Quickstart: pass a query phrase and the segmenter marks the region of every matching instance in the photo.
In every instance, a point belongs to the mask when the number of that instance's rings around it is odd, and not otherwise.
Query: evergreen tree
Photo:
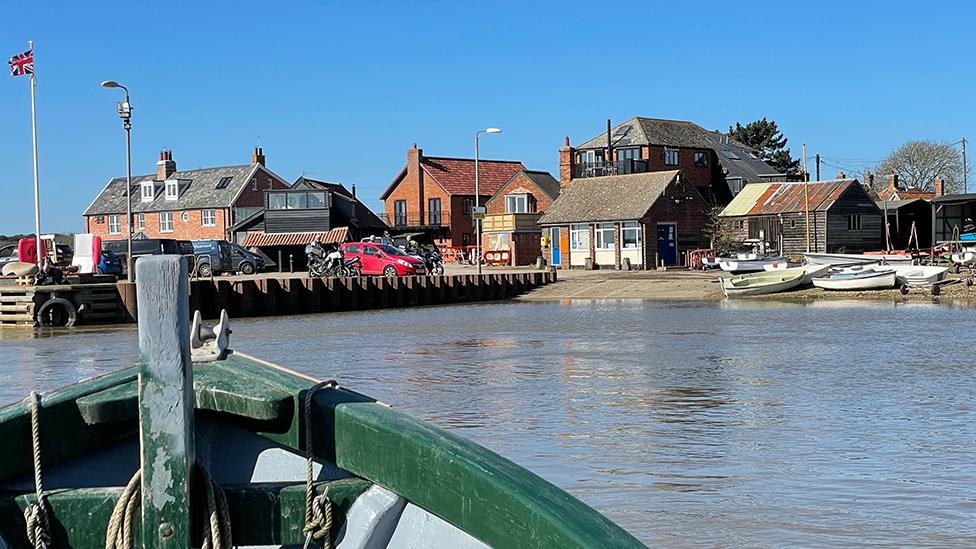
[[[766,162],[777,169],[780,173],[789,174],[797,174],[800,170],[800,161],[792,157],[790,149],[786,147],[788,140],[780,131],[775,121],[769,121],[765,118],[743,125],[737,122],[734,127],[729,128],[730,137],[752,148]]]

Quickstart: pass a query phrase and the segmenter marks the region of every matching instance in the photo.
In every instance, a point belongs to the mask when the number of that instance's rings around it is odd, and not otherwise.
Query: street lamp
[[[479,139],[481,133],[496,134],[501,133],[502,129],[494,127],[476,131],[475,148],[475,208],[480,208],[479,168]],[[476,254],[477,272],[479,276],[482,274],[482,263],[481,259],[482,255],[481,236],[482,220],[478,218],[476,226]]]
[[[123,126],[126,134],[126,157],[127,169],[126,204],[127,226],[127,252],[126,261],[127,281],[131,284],[134,280],[134,276],[132,258],[132,238],[133,234],[131,188],[131,107],[127,88],[115,81],[110,80],[101,82],[101,87],[112,88],[121,88],[125,93],[125,100],[117,103],[117,107],[118,113],[123,122]]]

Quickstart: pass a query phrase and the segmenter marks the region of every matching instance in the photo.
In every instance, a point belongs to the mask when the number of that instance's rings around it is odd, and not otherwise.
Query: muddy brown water
[[[592,505],[648,544],[681,547],[722,546],[976,546],[976,375],[970,338],[976,309],[917,304],[830,302],[807,304],[771,302],[565,302],[502,303],[234,321],[233,347],[322,378],[329,377],[471,439],[523,465]],[[131,364],[137,345],[135,329],[80,330],[51,336],[0,331],[0,403],[20,399],[31,389],[47,390]]]

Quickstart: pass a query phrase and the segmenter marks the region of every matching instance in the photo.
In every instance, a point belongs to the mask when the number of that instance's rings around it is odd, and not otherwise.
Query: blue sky
[[[976,139],[976,114],[970,101],[976,82],[972,24],[976,5],[969,3],[846,2],[842,3],[668,2],[610,4],[559,2],[436,2],[164,2],[142,3],[33,3],[30,16],[6,27],[0,39],[0,54],[10,56],[36,41],[43,231],[80,231],[81,213],[110,177],[124,174],[123,135],[114,107],[118,91],[99,88],[99,81],[113,78],[129,86],[134,110],[133,173],[152,173],[159,150],[170,147],[180,169],[246,163],[253,145],[263,145],[270,169],[291,181],[301,175],[356,185],[369,206],[379,209],[378,196],[403,165],[406,150],[414,141],[430,155],[472,156],[474,130],[499,125],[505,132],[482,140],[482,157],[521,160],[528,168],[558,171],[558,149],[565,134],[578,143],[602,131],[607,117],[619,122],[633,115],[692,120],[712,130],[765,116],[778,121],[797,157],[801,145],[850,171],[871,165],[907,139]],[[27,78],[5,78],[0,87],[5,113],[0,129],[0,185],[3,191],[0,233],[30,232],[33,224],[29,92]]]

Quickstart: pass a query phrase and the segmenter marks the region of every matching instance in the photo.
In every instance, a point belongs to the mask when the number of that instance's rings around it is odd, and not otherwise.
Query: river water
[[[344,384],[467,437],[523,465],[592,505],[648,544],[681,547],[722,546],[976,546],[976,373],[970,340],[976,310],[943,306],[834,302],[815,306],[771,302],[667,303],[631,302],[521,302],[234,321],[233,347],[322,378],[334,377]],[[0,403],[23,398],[31,388],[45,390],[128,365],[137,350],[135,329],[87,330],[27,340],[0,331]]]

